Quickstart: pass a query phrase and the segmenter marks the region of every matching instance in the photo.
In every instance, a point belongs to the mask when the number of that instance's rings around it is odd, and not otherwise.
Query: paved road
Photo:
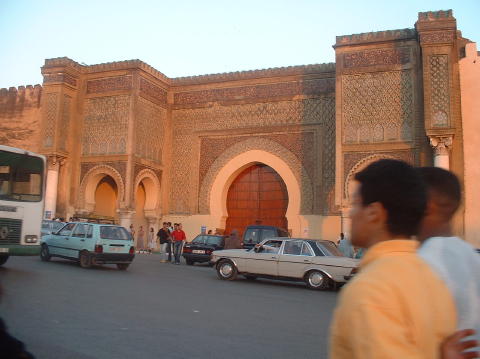
[[[13,257],[0,270],[0,282],[5,290],[0,305],[0,314],[6,322],[11,333],[26,343],[28,349],[39,358],[63,358],[74,359],[103,358],[249,358],[326,358],[328,328],[338,292],[332,291],[320,292],[308,290],[301,284],[258,280],[253,282],[242,279],[231,282],[218,280],[212,268],[201,265],[190,266],[159,263],[159,255],[138,255],[127,272],[118,271],[114,265],[85,270],[72,262],[56,259],[49,263],[41,262],[37,257]]]

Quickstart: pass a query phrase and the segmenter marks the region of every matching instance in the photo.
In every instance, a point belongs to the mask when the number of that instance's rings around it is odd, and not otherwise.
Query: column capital
[[[434,150],[436,156],[439,155],[448,155],[448,151],[451,147],[453,143],[453,136],[451,135],[431,135],[430,137],[429,135],[430,143],[430,144]]]
[[[57,155],[48,155],[47,158],[47,162],[48,170],[56,170],[58,171],[60,167],[64,165],[66,161],[66,157]]]

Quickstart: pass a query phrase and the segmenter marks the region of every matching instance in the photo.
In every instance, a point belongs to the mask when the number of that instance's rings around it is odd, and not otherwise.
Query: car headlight
[[[36,243],[38,242],[38,238],[37,235],[25,235],[25,242],[28,243]]]

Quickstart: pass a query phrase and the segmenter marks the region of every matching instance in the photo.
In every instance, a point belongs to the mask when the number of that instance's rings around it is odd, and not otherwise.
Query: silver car
[[[253,279],[260,277],[274,279],[304,281],[310,289],[326,289],[330,287],[335,287],[340,283],[344,283],[352,277],[356,271],[360,260],[345,257],[331,241],[281,237],[266,239],[251,249],[247,250],[241,249],[214,251],[211,260],[215,265],[218,277],[223,280],[234,280],[239,273],[248,279]]]

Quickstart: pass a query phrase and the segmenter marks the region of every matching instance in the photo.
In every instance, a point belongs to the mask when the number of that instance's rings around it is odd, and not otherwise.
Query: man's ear
[[[379,223],[383,224],[387,222],[387,212],[383,206],[380,202],[373,202],[368,205],[366,209],[366,219],[371,223]]]

